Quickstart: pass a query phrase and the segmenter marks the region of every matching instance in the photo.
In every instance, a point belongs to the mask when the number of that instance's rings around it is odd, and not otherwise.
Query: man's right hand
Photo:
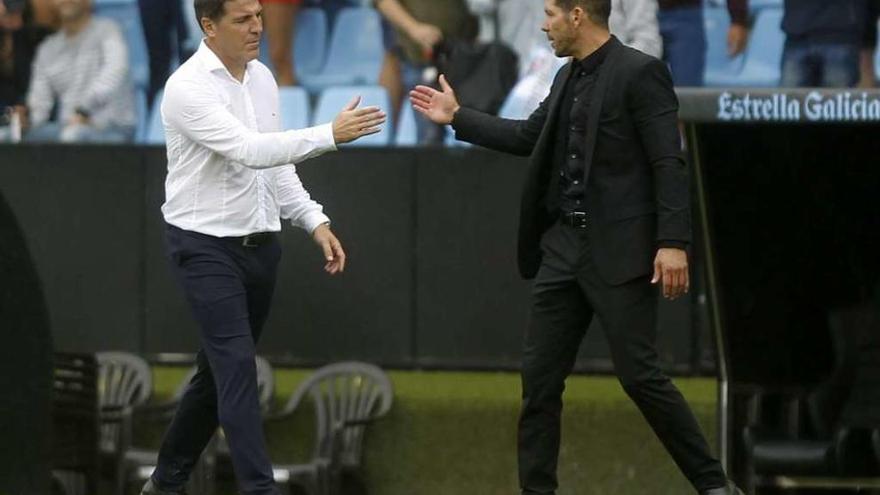
[[[386,121],[386,114],[378,107],[371,107],[357,108],[361,101],[361,97],[357,96],[350,101],[337,116],[333,122],[333,131],[334,139],[337,144],[341,144],[351,142],[364,136],[375,134],[381,131],[381,125]]]
[[[455,114],[460,108],[454,92],[452,88],[448,83],[444,75],[440,75],[439,80],[441,86],[442,92],[426,86],[420,85],[410,92],[410,98],[413,108],[425,116],[434,123],[442,125],[447,125],[451,123]]]

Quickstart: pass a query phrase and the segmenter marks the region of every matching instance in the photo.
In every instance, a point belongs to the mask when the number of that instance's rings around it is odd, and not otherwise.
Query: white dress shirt
[[[166,137],[168,172],[166,183],[166,203],[161,207],[166,222],[182,229],[219,237],[242,236],[258,232],[281,231],[280,217],[310,232],[328,220],[321,205],[312,200],[297,176],[294,164],[336,149],[331,124],[298,130],[280,131],[280,113],[277,85],[269,69],[257,60],[249,62],[242,83],[235,79],[212,50],[203,41],[197,52],[172,75],[166,84],[161,110]]]

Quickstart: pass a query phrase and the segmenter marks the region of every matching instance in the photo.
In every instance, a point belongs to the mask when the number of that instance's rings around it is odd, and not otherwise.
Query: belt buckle
[[[260,244],[255,241],[255,237],[252,235],[247,235],[242,238],[242,246],[248,248],[254,248],[260,246],[258,245]]]
[[[582,229],[587,227],[587,213],[585,212],[576,211],[570,213],[571,222],[572,226],[578,228],[582,228]]]

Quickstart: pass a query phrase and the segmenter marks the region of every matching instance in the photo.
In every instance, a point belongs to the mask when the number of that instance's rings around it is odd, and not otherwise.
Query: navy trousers
[[[218,426],[222,426],[229,444],[235,474],[241,493],[248,495],[278,494],[265,444],[256,380],[255,349],[270,307],[281,250],[277,237],[273,235],[257,247],[245,247],[239,238],[219,238],[184,230],[168,225],[166,231],[167,249],[172,268],[199,323],[202,347],[197,356],[198,371],[190,383],[160,448],[158,464],[152,476],[154,484],[161,490],[173,491],[182,490],[198,458]]]

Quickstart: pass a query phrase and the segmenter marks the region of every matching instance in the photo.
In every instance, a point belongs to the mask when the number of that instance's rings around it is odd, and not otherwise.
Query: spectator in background
[[[875,58],[878,40],[878,18],[880,18],[880,0],[868,0],[867,13],[866,19],[867,23],[860,56],[860,77],[858,86],[862,88],[872,88],[876,86],[876,75]]]
[[[385,37],[386,51],[380,75],[380,83],[388,91],[392,107],[392,121],[396,122],[403,99],[404,89],[425,83],[424,72],[431,66],[434,47],[444,39],[461,39],[472,40],[476,38],[478,27],[477,19],[470,13],[465,0],[375,0],[374,5],[393,30],[386,28]],[[418,143],[423,144],[441,144],[443,139],[442,128],[432,124],[417,114]]]
[[[16,115],[20,123],[25,114],[25,99],[31,75],[31,67],[38,44],[49,34],[49,29],[35,25],[31,6],[24,0],[0,0],[0,141],[8,140],[13,132],[5,125]]]
[[[180,63],[184,62],[193,52],[184,45],[190,36],[190,27],[186,21],[182,10],[183,6],[181,0],[138,0],[142,26],[149,59],[149,81],[147,91],[147,103],[149,109],[157,92],[163,88],[171,69],[172,59],[176,55]],[[191,1],[184,4],[190,5]]]
[[[133,138],[135,123],[134,92],[130,77],[126,44],[118,26],[112,21],[93,17],[91,0],[54,0],[61,22],[61,30],[47,38],[38,48],[27,98],[31,129],[25,136],[25,140],[36,141],[87,142],[126,142]],[[53,110],[57,104],[57,120],[49,121]]]
[[[875,23],[877,18],[875,0],[839,0],[832,2],[825,0],[785,0],[782,28],[786,34],[785,48],[783,53],[781,85],[785,87],[835,87],[842,88],[855,86],[860,80],[860,67],[864,41],[875,42],[867,23]]]
[[[701,0],[659,0],[659,17],[660,31],[663,39],[664,59],[670,66],[675,86],[702,86],[704,82],[704,73],[706,61],[707,45]],[[731,23],[728,33],[728,52],[731,57],[743,52],[747,43],[748,0],[726,0],[731,19]]]
[[[297,84],[297,79],[294,70],[292,44],[294,34],[295,18],[302,0],[262,0],[263,8],[263,24],[269,50],[269,56],[273,67],[276,80],[279,86],[292,86]]]
[[[535,27],[542,25],[544,17],[544,2],[533,0],[499,0],[497,14],[499,39],[512,47],[519,57],[521,72],[527,71],[533,51],[537,46],[549,53],[549,46],[545,34]],[[612,0],[612,9],[609,25],[611,32],[625,44],[658,58],[662,57],[663,47],[658,25],[657,14],[658,9],[657,0]],[[481,39],[487,41],[494,38],[490,20],[493,15],[494,0],[470,0],[472,10],[479,13],[484,20],[481,30]]]

